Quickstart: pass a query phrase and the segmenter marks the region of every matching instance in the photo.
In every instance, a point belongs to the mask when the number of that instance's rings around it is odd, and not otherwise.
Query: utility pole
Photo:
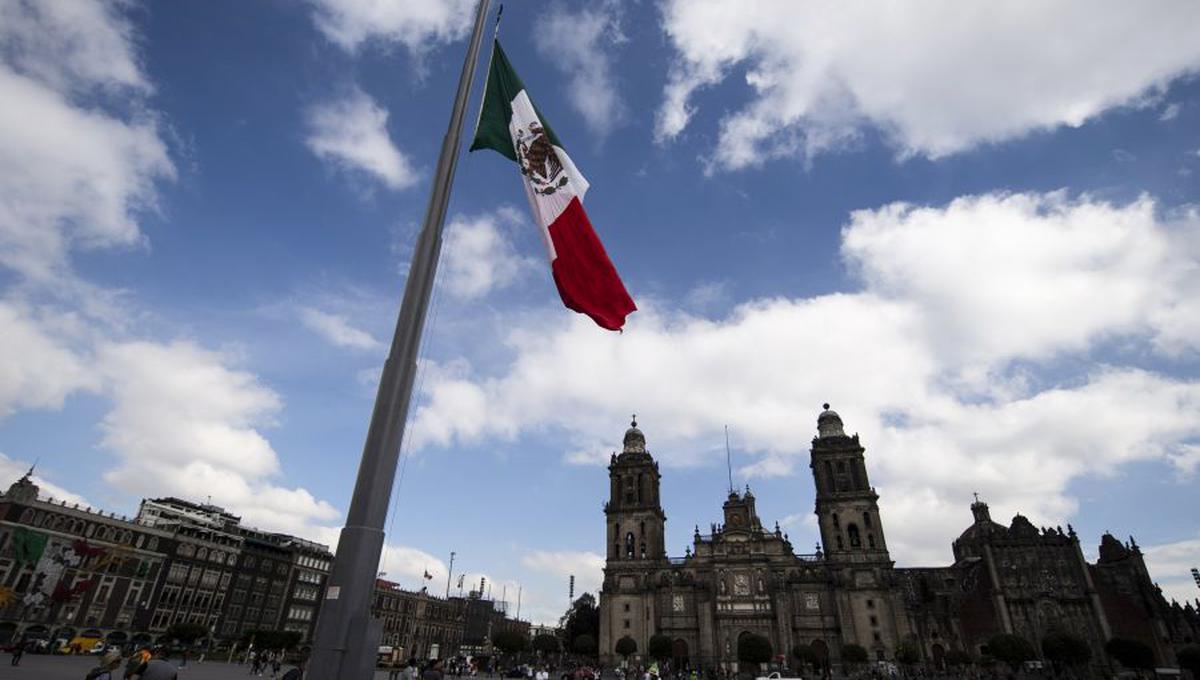
[[[446,599],[449,599],[450,595],[451,580],[452,580],[454,560],[456,555],[455,551],[451,551],[450,556],[449,567],[449,571],[447,579],[446,594]]]
[[[340,535],[337,551],[317,623],[307,676],[316,680],[367,680],[374,677],[379,642],[382,634],[382,622],[372,617],[370,611],[374,582],[384,541],[388,508],[415,379],[420,341],[426,318],[442,243],[442,233],[460,148],[462,128],[484,30],[490,0],[479,0],[472,35],[462,67],[448,127],[441,149],[425,217],[416,244],[389,353],[381,372],[377,395],[344,528]]]

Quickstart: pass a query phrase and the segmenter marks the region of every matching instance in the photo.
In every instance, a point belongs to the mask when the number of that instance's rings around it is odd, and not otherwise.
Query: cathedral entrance
[[[690,670],[689,653],[689,647],[686,641],[682,639],[677,639],[673,641],[672,650],[673,663],[672,668],[676,670]]]
[[[829,668],[829,654],[828,645],[822,640],[814,640],[810,646],[813,652],[815,670],[821,672]]]

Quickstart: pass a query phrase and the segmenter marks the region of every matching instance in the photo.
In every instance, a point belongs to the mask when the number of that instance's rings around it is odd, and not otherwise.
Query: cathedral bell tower
[[[845,434],[841,417],[824,403],[824,411],[818,416],[818,435],[812,442],[811,463],[816,489],[816,510],[824,553],[830,560],[858,562],[890,562],[886,542],[877,504],[878,496],[870,483],[864,460],[865,449],[860,445],[858,435],[851,437]]]
[[[878,496],[870,483],[858,434],[846,436],[840,416],[826,404],[818,419],[818,436],[812,441],[811,466],[816,487],[816,509],[826,564],[837,585],[836,600],[842,639],[862,645],[874,659],[881,660],[893,657],[896,647],[910,632],[888,550],[877,503]]]
[[[609,563],[643,560],[657,560],[666,558],[664,539],[666,518],[660,503],[660,475],[658,466],[646,449],[644,434],[637,428],[636,416],[625,434],[622,453],[613,455],[609,468],[610,480],[610,498],[605,507],[608,530],[607,559]]]

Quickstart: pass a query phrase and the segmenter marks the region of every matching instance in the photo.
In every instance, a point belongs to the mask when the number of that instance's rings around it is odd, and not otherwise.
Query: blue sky
[[[952,4],[865,11],[835,3],[626,2],[508,4],[500,37],[530,92],[592,185],[586,208],[639,308],[618,336],[561,307],[514,167],[494,152],[462,155],[447,236],[383,569],[410,588],[428,568],[444,586],[449,551],[472,581],[486,574],[496,597],[522,589],[523,616],[550,621],[565,607],[568,575],[593,590],[600,579],[607,460],[635,412],[662,470],[670,552],[682,554],[694,525],[716,521],[726,483],[723,426],[730,425],[735,481],[754,488],[764,523],[780,521],[801,551],[816,542],[806,450],[825,400],[863,437],[894,559],[901,565],[944,565],[977,490],[1004,522],[1020,511],[1039,524],[1074,524],[1092,554],[1102,531],[1137,536],[1168,595],[1195,598],[1187,569],[1200,563],[1195,486],[1200,457],[1200,212],[1200,51],[1195,4],[1047,3],[979,9]],[[0,289],[0,472],[12,478],[35,459],[48,492],[131,514],[143,495],[208,496],[259,525],[333,542],[346,506],[473,14],[469,0],[134,4],[10,2],[0,7]]]

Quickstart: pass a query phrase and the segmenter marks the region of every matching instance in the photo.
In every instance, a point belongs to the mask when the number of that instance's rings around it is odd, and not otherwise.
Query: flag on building
[[[48,535],[33,531],[24,527],[18,527],[14,529],[12,546],[15,560],[18,564],[23,562],[35,566],[41,558],[47,543]]]
[[[563,303],[570,309],[587,315],[603,328],[620,331],[628,314],[636,308],[593,228],[581,203],[590,185],[564,150],[560,141],[532,102],[524,86],[509,62],[499,43],[495,40],[481,110],[471,151],[488,148],[495,150],[518,164],[535,220],[540,228],[548,250],[554,279]]]

